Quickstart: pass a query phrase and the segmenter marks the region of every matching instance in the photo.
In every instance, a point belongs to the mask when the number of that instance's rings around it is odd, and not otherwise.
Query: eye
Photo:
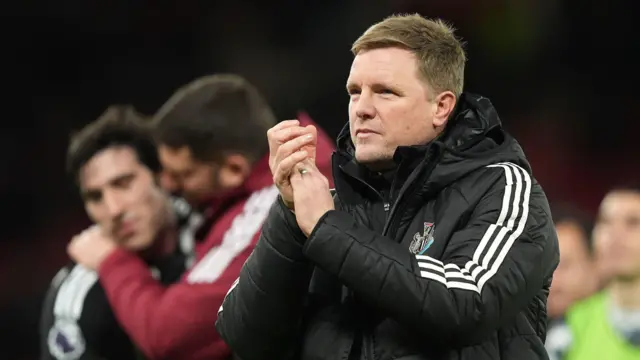
[[[636,217],[630,217],[626,219],[626,225],[632,228],[638,227],[640,224],[640,218]]]
[[[398,95],[398,91],[392,87],[385,84],[379,83],[381,84],[375,84],[371,87],[375,94],[377,94],[387,96],[396,96]]]
[[[361,90],[357,88],[348,88],[347,91],[350,96],[352,96],[357,95],[361,93]]]
[[[100,202],[102,198],[102,192],[98,190],[87,190],[82,193],[82,197],[85,202],[96,203]]]
[[[117,178],[112,181],[112,185],[117,188],[124,189],[124,188],[128,188],[131,184],[133,182],[134,176],[133,174],[126,174],[128,175],[124,175]]]

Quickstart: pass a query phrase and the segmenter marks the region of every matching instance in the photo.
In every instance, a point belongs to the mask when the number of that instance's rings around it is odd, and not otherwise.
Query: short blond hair
[[[427,19],[417,14],[410,15],[393,15],[367,29],[353,44],[351,50],[354,55],[367,50],[390,47],[397,47],[407,49],[414,53],[418,60],[418,67],[422,76],[437,94],[444,91],[452,91],[458,98],[463,91],[464,73],[466,58],[462,42],[454,34],[455,29],[440,19]]]

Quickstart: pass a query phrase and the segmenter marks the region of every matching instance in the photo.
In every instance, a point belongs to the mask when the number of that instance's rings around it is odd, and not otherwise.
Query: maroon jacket
[[[165,287],[152,277],[148,267],[138,256],[120,249],[105,260],[99,270],[99,278],[118,320],[134,342],[149,359],[177,359],[184,360],[207,359],[226,359],[231,355],[231,351],[219,336],[214,327],[218,311],[228,290],[239,275],[242,266],[252,251],[258,239],[261,226],[278,194],[273,182],[266,155],[254,168],[252,173],[242,186],[212,205],[213,215],[210,228],[203,240],[196,245],[196,260],[193,267],[183,276],[181,282]],[[333,143],[325,133],[318,129],[317,166],[332,181],[330,153],[335,149]],[[312,123],[306,114],[300,114],[300,120],[304,126]]]

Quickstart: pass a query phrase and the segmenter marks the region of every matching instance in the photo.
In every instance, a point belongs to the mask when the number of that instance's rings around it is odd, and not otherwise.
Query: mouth
[[[126,238],[130,237],[134,235],[136,231],[135,225],[133,221],[128,221],[120,224],[117,231],[117,236],[121,238]]]
[[[379,134],[377,132],[367,129],[361,129],[356,131],[355,133],[356,137],[367,137],[375,134]]]

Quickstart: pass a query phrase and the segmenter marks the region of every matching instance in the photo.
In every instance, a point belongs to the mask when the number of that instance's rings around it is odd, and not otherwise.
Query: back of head
[[[103,150],[116,146],[129,146],[134,150],[140,162],[154,173],[159,173],[161,169],[154,140],[143,116],[136,112],[132,106],[124,105],[115,105],[109,107],[98,119],[83,128],[72,136],[67,152],[66,163],[67,172],[77,183],[80,170],[90,159]]]
[[[424,18],[417,14],[411,15],[397,15],[391,16],[372,26],[352,44],[352,51],[354,56],[363,51],[381,48],[394,47],[406,49],[414,53],[418,61],[418,67],[421,75],[424,79],[434,90],[436,94],[446,91],[451,91],[457,98],[463,92],[464,70],[466,58],[462,42],[455,36],[453,28],[441,20],[437,19],[433,20]]]
[[[187,147],[196,159],[203,161],[216,160],[228,153],[239,153],[254,161],[262,157],[268,150],[266,131],[276,123],[276,119],[271,109],[264,98],[257,89],[245,79],[237,75],[227,74],[220,74],[200,78],[179,89],[160,109],[154,119],[154,132],[158,143],[176,149]]]

